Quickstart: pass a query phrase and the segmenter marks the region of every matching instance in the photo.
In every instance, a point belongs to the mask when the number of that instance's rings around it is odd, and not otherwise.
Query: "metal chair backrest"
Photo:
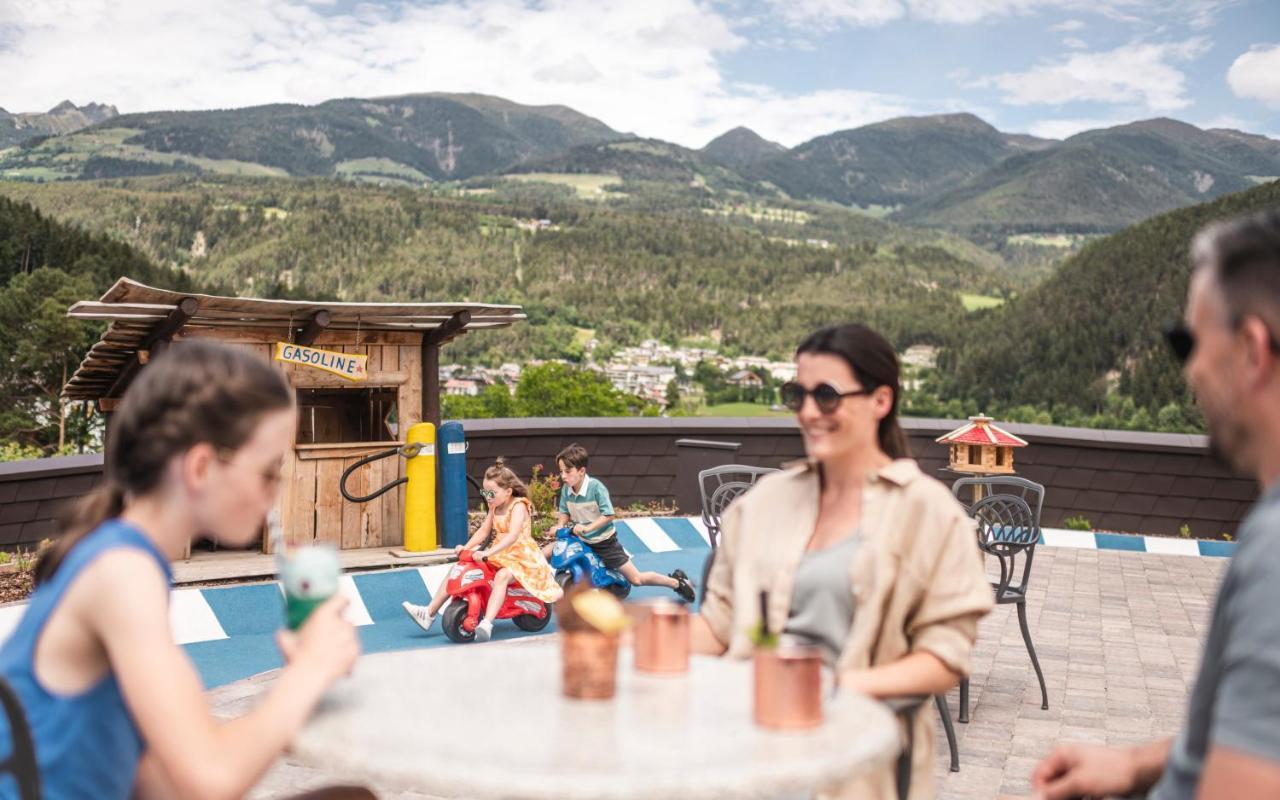
[[[762,475],[779,471],[774,468],[740,465],[724,465],[700,471],[698,475],[701,503],[701,516],[708,533],[712,547],[717,547],[720,527],[720,516],[731,500],[746,490],[741,489],[723,494],[719,506],[715,501],[716,493],[728,484],[740,484],[749,489]]]
[[[998,601],[1017,595],[1025,596],[1035,549],[1040,537],[1040,529],[1028,503],[1019,496],[1010,494],[989,494],[970,506],[968,513],[976,521],[979,548],[999,559],[1000,579],[995,588]]]
[[[0,677],[0,702],[3,706],[9,729],[12,749],[10,753],[0,764],[0,774],[11,774],[17,787],[19,800],[39,800],[41,795],[38,764],[29,727],[20,701],[8,682]]]
[[[953,495],[968,507],[973,502],[972,487],[979,487],[981,495],[1002,494],[1017,495],[1029,505],[1033,513],[1036,528],[1039,529],[1045,492],[1044,486],[1024,478],[1010,475],[978,476],[959,479],[952,486]],[[966,488],[970,489],[969,494],[964,493]]]

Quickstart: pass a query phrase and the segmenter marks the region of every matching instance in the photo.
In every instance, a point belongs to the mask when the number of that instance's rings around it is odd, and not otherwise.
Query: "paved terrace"
[[[971,692],[971,723],[957,726],[962,771],[947,772],[945,739],[938,735],[940,797],[955,800],[985,800],[1022,797],[1029,793],[1028,779],[1035,760],[1062,739],[1119,745],[1174,734],[1179,727],[1207,631],[1209,610],[1227,559],[1106,550],[1038,547],[1029,606],[1031,629],[1048,683],[1050,710],[1040,709],[1039,691],[1020,634],[1013,606],[998,607],[981,625]],[[343,776],[317,770],[283,758],[251,797],[273,798],[340,780]],[[274,679],[273,672],[212,690],[208,695],[218,715],[241,714]],[[443,721],[424,722],[423,746],[427,748]],[[380,790],[382,798],[420,798],[424,795]],[[528,639],[484,645],[515,648]],[[954,691],[950,698],[954,715],[958,700]]]

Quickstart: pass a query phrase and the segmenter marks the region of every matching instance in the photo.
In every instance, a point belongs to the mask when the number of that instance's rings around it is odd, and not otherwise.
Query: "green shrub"
[[[1072,530],[1090,531],[1092,528],[1090,521],[1081,515],[1066,518],[1063,523],[1067,529]]]

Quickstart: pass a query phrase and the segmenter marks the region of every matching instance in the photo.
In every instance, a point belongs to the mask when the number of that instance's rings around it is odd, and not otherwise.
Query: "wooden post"
[[[470,312],[465,309],[456,313],[438,327],[424,335],[422,346],[422,420],[434,424],[438,430],[441,423],[441,410],[439,380],[439,347],[464,331],[471,318]]]

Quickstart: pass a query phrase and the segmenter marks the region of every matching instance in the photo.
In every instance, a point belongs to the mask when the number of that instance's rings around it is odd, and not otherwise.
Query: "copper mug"
[[[640,604],[643,614],[634,632],[634,662],[636,670],[640,672],[674,674],[687,672],[689,667],[690,645],[690,619],[686,605],[667,600],[659,600]]]
[[[566,630],[561,632],[562,646],[562,689],[565,696],[580,699],[610,699],[615,695],[619,635],[607,634],[594,630]]]
[[[758,648],[754,655],[754,722],[763,727],[785,729],[802,729],[819,726],[823,719],[821,678],[823,661],[821,650],[813,646],[783,643],[773,648]]]

